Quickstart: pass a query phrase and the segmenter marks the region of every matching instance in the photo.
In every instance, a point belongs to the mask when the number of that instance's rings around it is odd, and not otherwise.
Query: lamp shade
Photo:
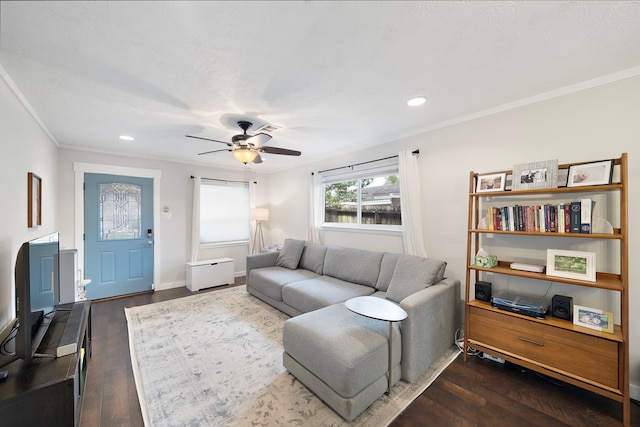
[[[253,208],[251,212],[251,218],[252,220],[261,221],[268,221],[269,219],[269,209],[267,208]]]
[[[257,156],[258,152],[254,150],[246,148],[239,148],[232,150],[232,153],[237,160],[245,164],[253,161]]]

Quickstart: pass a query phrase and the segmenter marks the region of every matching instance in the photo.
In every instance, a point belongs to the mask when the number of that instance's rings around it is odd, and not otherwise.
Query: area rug
[[[386,426],[409,405],[460,354],[455,345],[417,381],[411,384],[401,380],[392,390],[391,396],[384,395],[349,424],[292,376],[282,365],[282,326],[288,316],[248,294],[242,286],[131,308],[125,308],[128,324],[131,358],[137,390],[145,426],[272,426],[276,425],[301,426]]]

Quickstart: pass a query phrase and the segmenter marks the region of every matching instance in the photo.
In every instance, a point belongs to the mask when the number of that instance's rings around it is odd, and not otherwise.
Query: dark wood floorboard
[[[460,355],[421,396],[417,398],[390,426],[397,427],[435,426],[476,427],[556,427],[617,427],[622,425],[622,410],[620,404],[570,385],[556,382],[509,364],[503,365],[471,356],[465,363]],[[168,290],[94,302],[92,308],[92,356],[89,362],[86,386],[80,422],[80,427],[142,427],[143,423],[131,366],[127,327],[124,308],[193,295],[187,288],[177,288]],[[637,403],[632,403],[632,426],[640,427],[640,408]],[[231,286],[222,286],[198,292],[214,292]],[[245,278],[237,278],[235,286],[243,286]]]

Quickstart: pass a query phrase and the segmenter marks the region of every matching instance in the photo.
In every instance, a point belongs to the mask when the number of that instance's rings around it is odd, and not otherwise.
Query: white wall
[[[59,194],[59,211],[61,238],[61,245],[67,247],[75,247],[74,217],[83,213],[74,211],[76,195],[73,190],[74,186],[74,163],[82,163],[157,170],[161,172],[160,187],[160,209],[167,207],[172,219],[162,219],[155,225],[156,241],[159,257],[154,260],[160,266],[159,279],[155,285],[156,289],[163,289],[185,285],[185,262],[190,261],[191,229],[191,212],[193,189],[193,180],[189,177],[194,174],[216,179],[257,181],[256,190],[256,205],[261,206],[266,205],[268,178],[262,174],[257,174],[240,169],[234,171],[155,160],[143,159],[64,149],[60,149],[58,165],[60,176],[60,188],[65,190]],[[200,251],[199,259],[229,257],[234,259],[236,275],[244,275],[247,254],[249,249],[247,245],[219,247]]]
[[[640,212],[640,151],[637,147],[640,140],[640,77],[635,77],[504,112],[449,126],[380,146],[372,150],[342,155],[338,158],[271,175],[270,180],[270,201],[280,208],[272,216],[270,224],[278,240],[287,237],[306,238],[307,232],[306,214],[308,210],[309,176],[312,170],[324,169],[395,154],[401,150],[420,148],[419,162],[421,174],[424,236],[427,254],[448,261],[447,275],[465,282],[469,171],[486,172],[510,169],[516,164],[555,159],[562,163],[601,160],[620,156],[624,152],[629,153],[629,267],[631,308],[640,303],[640,287],[636,286],[640,267],[634,260],[640,255],[640,239],[636,239],[640,225],[640,217],[634,213]],[[386,235],[379,238],[346,232],[339,238],[332,232],[325,235],[325,243],[379,250],[398,249],[398,238]],[[640,399],[640,311],[630,309],[630,374],[633,396]]]
[[[5,79],[4,71],[0,68],[0,173],[2,207],[0,226],[0,331],[15,317],[14,274],[15,258],[22,242],[44,235],[57,230],[57,194],[58,176],[56,159],[57,155],[57,147],[11,90],[10,84]],[[27,172],[33,172],[42,178],[42,226],[29,229],[27,225]]]

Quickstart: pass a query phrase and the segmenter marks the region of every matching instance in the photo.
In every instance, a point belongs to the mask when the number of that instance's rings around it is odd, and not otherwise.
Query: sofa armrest
[[[269,252],[265,253],[261,253],[246,256],[246,277],[248,282],[249,275],[251,270],[258,268],[271,267],[275,265],[279,252]]]
[[[402,336],[402,378],[410,382],[414,381],[454,343],[455,332],[459,327],[459,302],[460,282],[455,279],[446,278],[441,281],[429,287],[407,297],[401,301],[400,306],[407,312],[408,316],[400,325]]]

